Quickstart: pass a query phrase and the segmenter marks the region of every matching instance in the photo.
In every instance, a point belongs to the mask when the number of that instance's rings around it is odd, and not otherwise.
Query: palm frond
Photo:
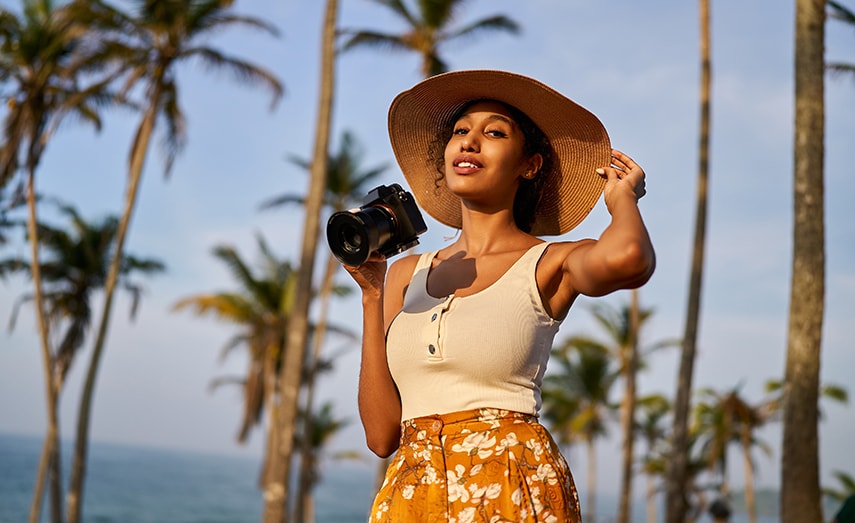
[[[274,109],[284,92],[284,88],[276,76],[267,70],[242,60],[227,56],[216,50],[208,47],[189,48],[185,52],[185,57],[198,57],[209,70],[228,70],[236,80],[243,84],[255,86],[260,85],[267,88],[272,94],[270,109]]]

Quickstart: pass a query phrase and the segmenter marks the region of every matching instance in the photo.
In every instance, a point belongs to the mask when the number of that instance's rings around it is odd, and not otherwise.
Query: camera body
[[[327,224],[327,239],[331,250],[338,260],[347,265],[355,266],[364,263],[374,251],[388,258],[398,254],[418,244],[418,236],[428,230],[412,195],[396,183],[388,186],[382,185],[370,191],[363,200],[362,206],[357,209],[336,212],[331,215]]]

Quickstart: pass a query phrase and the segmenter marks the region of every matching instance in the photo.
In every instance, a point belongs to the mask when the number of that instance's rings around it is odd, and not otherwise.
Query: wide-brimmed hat
[[[414,196],[423,210],[441,223],[457,228],[461,228],[461,202],[448,188],[443,179],[437,182],[438,174],[429,153],[431,142],[454,122],[449,121],[468,102],[483,99],[495,100],[512,106],[526,114],[548,138],[556,156],[552,172],[537,175],[547,176],[531,231],[532,235],[557,235],[565,233],[577,226],[592,210],[603,190],[605,181],[595,170],[609,165],[611,148],[608,135],[603,125],[595,115],[557,91],[534,79],[510,72],[491,70],[464,70],[435,75],[396,96],[390,107],[388,119],[389,132],[393,151]]]

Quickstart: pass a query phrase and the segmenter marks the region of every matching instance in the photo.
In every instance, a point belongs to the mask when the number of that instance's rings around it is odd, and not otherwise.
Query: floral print
[[[375,499],[370,516],[370,523],[402,523],[407,522],[442,523],[581,523],[578,496],[570,471],[556,444],[535,416],[493,409],[478,409],[448,414],[422,417],[404,421],[399,449],[389,465],[384,482]]]

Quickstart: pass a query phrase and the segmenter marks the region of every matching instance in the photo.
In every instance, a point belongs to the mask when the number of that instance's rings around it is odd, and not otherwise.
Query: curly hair
[[[554,167],[556,163],[555,153],[547,137],[527,115],[513,106],[496,100],[479,99],[469,101],[456,110],[443,124],[429,145],[427,162],[436,169],[435,184],[438,188],[445,177],[445,148],[453,132],[453,124],[474,104],[487,101],[497,103],[506,108],[524,136],[523,154],[527,159],[539,153],[543,160],[540,170],[531,178],[521,178],[514,201],[513,215],[516,226],[525,233],[531,232],[547,177],[554,176]]]

